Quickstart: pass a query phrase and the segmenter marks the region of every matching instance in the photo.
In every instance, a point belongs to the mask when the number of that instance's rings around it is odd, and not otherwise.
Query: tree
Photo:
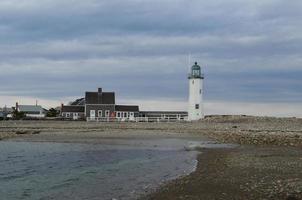
[[[14,120],[18,120],[23,119],[27,116],[26,115],[24,112],[19,112],[18,110],[14,110],[12,113],[12,117]]]
[[[59,111],[54,108],[50,108],[47,113],[46,116],[49,117],[57,117],[59,115]]]

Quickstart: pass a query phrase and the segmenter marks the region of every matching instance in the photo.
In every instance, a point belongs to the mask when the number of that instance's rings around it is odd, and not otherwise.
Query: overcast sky
[[[0,105],[11,105],[16,101],[23,103],[34,103],[36,98],[46,107],[58,105],[74,98],[83,96],[85,91],[93,91],[102,86],[105,91],[115,91],[119,103],[138,103],[145,109],[185,109],[188,92],[187,72],[188,68],[188,54],[201,65],[205,75],[205,106],[206,114],[251,114],[285,116],[302,116],[302,0],[227,0],[115,0],[0,0]]]

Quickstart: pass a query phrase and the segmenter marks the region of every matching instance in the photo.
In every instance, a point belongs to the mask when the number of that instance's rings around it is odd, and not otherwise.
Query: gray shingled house
[[[134,118],[139,116],[139,107],[137,106],[123,105],[116,105],[115,102],[115,93],[113,92],[104,92],[103,93],[102,88],[99,88],[97,92],[86,92],[85,97],[85,112],[86,118],[90,119],[91,120],[98,119],[115,118],[123,120],[134,120]]]
[[[62,105],[61,110],[61,115],[63,118],[77,120],[85,119],[84,110],[85,112],[85,107],[82,105],[70,105],[66,106]]]
[[[183,120],[187,117],[188,113],[184,111],[140,111],[138,106],[134,105],[116,105],[115,96],[115,92],[103,92],[102,88],[98,88],[98,90],[94,92],[85,92],[85,97],[76,100],[68,105],[62,105],[61,110],[61,116],[65,119],[80,120],[80,119],[92,121],[109,121],[111,120],[124,121],[176,121]]]
[[[86,117],[93,119],[93,118],[110,117],[114,117],[113,113],[115,112],[115,93],[113,92],[104,92],[103,93],[102,88],[99,88],[97,92],[86,92],[85,95],[85,113]]]
[[[61,115],[63,118],[72,119],[76,120],[77,119],[100,120],[107,120],[115,118],[121,120],[134,120],[134,118],[139,116],[139,106],[123,105],[115,105],[115,92],[103,92],[102,88],[98,88],[98,91],[94,92],[85,92],[85,98],[78,99],[70,104],[66,106],[62,105],[61,111]]]

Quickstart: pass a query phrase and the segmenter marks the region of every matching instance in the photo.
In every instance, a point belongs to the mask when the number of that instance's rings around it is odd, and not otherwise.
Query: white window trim
[[[123,118],[128,118],[128,112],[123,112]]]

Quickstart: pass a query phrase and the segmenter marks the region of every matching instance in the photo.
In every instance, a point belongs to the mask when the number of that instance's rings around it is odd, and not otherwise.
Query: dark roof
[[[19,111],[22,112],[39,112],[43,111],[43,110],[42,106],[36,105],[18,105]]]
[[[192,67],[192,70],[200,70],[201,68],[196,61],[195,63]]]
[[[186,111],[140,111],[140,113],[145,114],[181,114],[186,115],[189,113]]]
[[[116,105],[115,108],[116,111],[120,111],[133,112],[139,112],[139,106],[122,105]]]
[[[62,106],[61,112],[79,112],[77,113],[83,112],[84,114],[85,108],[84,106],[77,106],[69,105],[67,106]]]
[[[98,102],[98,92],[86,92],[85,94],[85,98],[86,104],[98,104],[99,100]]]
[[[99,92],[86,92],[85,96],[85,100],[86,104],[115,104],[115,93],[113,92],[102,92],[101,88],[100,87]]]
[[[115,104],[115,93],[113,92],[103,92],[102,95],[102,104]]]
[[[77,99],[73,102],[69,105],[85,105],[85,98],[80,98],[78,99]]]

